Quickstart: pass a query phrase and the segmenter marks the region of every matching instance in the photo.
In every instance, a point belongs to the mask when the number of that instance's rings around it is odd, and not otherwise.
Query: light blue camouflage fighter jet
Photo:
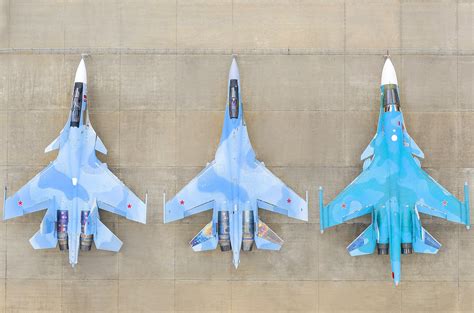
[[[377,246],[378,254],[390,256],[393,280],[396,286],[400,283],[401,254],[422,253],[436,254],[442,245],[421,226],[420,213],[438,217],[470,227],[468,188],[466,183],[464,187],[465,197],[463,204],[422,170],[419,159],[424,158],[424,154],[407,132],[400,106],[397,78],[392,62],[388,56],[383,67],[381,82],[381,103],[379,120],[376,135],[362,154],[363,172],[330,203],[324,207],[322,187],[320,190],[320,222],[321,232],[328,228],[371,213],[372,224],[346,248],[352,256],[372,254]]]
[[[213,216],[211,221],[191,240],[190,245],[194,251],[202,251],[215,249],[219,243],[222,252],[232,250],[233,254],[233,263],[236,269],[240,261],[240,250],[251,251],[254,241],[257,249],[280,250],[283,240],[258,218],[258,208],[264,209],[298,219],[307,221],[308,217],[307,202],[301,198],[268,170],[263,163],[258,161],[250,142],[244,118],[243,108],[241,100],[239,70],[235,59],[233,59],[230,70],[228,84],[228,97],[222,134],[215,158],[205,169],[167,203],[164,202],[164,223],[178,220],[213,208]]]
[[[48,152],[59,149],[58,157],[16,193],[4,201],[4,220],[45,209],[47,209],[39,231],[29,240],[34,249],[55,248],[58,242],[60,250],[69,250],[69,262],[73,267],[77,264],[79,250],[89,251],[93,240],[97,249],[112,251],[119,251],[123,243],[100,221],[98,208],[123,216],[128,219],[142,223],[146,223],[146,205],[132,192],[108,169],[106,164],[102,163],[96,158],[95,150],[105,154],[107,150],[90,123],[87,107],[87,81],[86,68],[83,60],[81,60],[75,76],[71,109],[68,120],[59,135],[44,151]]]

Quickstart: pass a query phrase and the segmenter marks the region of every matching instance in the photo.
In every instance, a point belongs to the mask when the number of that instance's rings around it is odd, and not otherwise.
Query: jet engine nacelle
[[[245,251],[251,251],[253,246],[254,240],[255,226],[253,212],[249,210],[245,210],[244,212],[243,210],[243,223],[242,246],[242,250]]]
[[[413,252],[413,247],[412,243],[402,243],[401,246],[401,253],[404,254],[412,254]]]
[[[61,210],[57,211],[57,235],[59,246],[60,251],[68,250],[68,235],[67,231],[68,225],[68,211],[66,210]]]
[[[227,251],[231,250],[230,233],[230,227],[229,212],[227,211],[219,211],[218,214],[218,241],[222,252],[223,251]]]
[[[389,245],[387,242],[386,244],[378,243],[377,246],[377,250],[379,255],[388,255],[389,251]]]
[[[81,211],[81,225],[80,246],[80,250],[83,251],[90,251],[93,239],[93,235],[91,234],[87,234],[87,230],[90,211]]]

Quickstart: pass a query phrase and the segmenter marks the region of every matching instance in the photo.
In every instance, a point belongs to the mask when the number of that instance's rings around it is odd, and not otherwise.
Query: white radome
[[[240,80],[239,70],[237,64],[235,57],[234,57],[232,61],[231,67],[229,73],[229,80],[234,79]]]
[[[387,58],[383,67],[381,81],[381,85],[394,84],[398,84],[396,73],[393,65],[390,59],[391,58]]]
[[[83,59],[81,59],[80,63],[76,71],[75,79],[74,82],[81,82],[87,84],[87,74],[85,64]]]

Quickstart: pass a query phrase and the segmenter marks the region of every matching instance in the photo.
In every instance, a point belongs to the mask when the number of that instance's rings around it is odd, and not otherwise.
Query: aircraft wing
[[[99,208],[119,215],[131,220],[142,223],[146,223],[146,204],[139,198],[121,181],[107,168],[106,164],[100,163],[95,163],[94,166],[85,166],[81,168],[81,184],[83,188],[85,188],[90,196],[96,199]]]
[[[416,205],[418,212],[445,219],[449,221],[463,224],[469,226],[469,207],[467,199],[464,203],[461,202],[438,183],[409,158],[404,158],[402,167],[405,175],[401,175],[400,180],[400,186],[407,197],[413,201]],[[467,195],[467,184],[464,189]]]
[[[218,173],[222,170],[214,161],[205,168],[169,201],[165,204],[164,211],[164,222],[166,223],[177,220],[214,208],[216,197],[219,197],[219,193],[225,193],[227,189],[228,191],[231,183],[221,177],[225,176]]]
[[[243,171],[241,179],[241,183],[245,186],[247,191],[254,193],[257,200],[257,207],[264,209],[290,217],[306,221],[308,220],[308,203],[286,185],[260,162],[256,160],[250,166]]]
[[[365,170],[350,184],[332,201],[327,205],[323,207],[322,200],[322,189],[320,192],[320,222],[321,232],[325,229],[365,215],[372,212],[374,206],[378,204],[385,196],[385,181],[386,173],[382,170],[380,170],[382,166],[378,162],[374,162]]]
[[[54,189],[60,186],[70,184],[70,180],[64,175],[56,170],[53,162],[39,173],[13,195],[6,199],[4,205],[4,219],[9,219],[51,207],[53,205],[54,197],[59,190]]]

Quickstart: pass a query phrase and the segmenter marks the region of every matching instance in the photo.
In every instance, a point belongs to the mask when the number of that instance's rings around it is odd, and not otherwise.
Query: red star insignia
[[[341,206],[342,208],[346,208],[346,204],[344,202]]]
[[[131,209],[132,207],[133,206],[129,203],[127,207],[129,208],[127,209]]]
[[[291,198],[288,198],[287,201],[287,203],[291,203],[292,202]]]
[[[18,201],[18,205],[21,206],[23,205],[23,203],[20,199],[20,201]]]
[[[443,206],[447,206],[448,203],[445,199],[442,203]]]
[[[184,205],[185,201],[184,203],[184,200],[180,200],[180,204],[183,205]]]

